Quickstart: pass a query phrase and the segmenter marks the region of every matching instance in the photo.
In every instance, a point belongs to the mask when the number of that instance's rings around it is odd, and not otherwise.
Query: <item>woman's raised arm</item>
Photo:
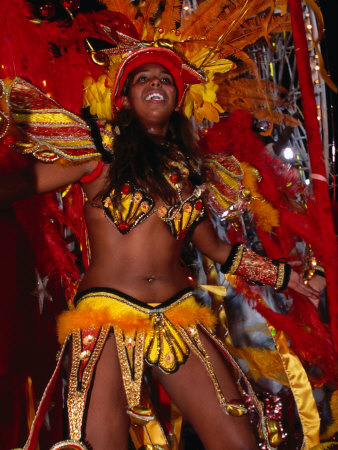
[[[92,172],[96,167],[99,162],[92,160],[81,164],[66,166],[60,166],[55,164],[51,164],[36,162],[30,165],[8,174],[0,175],[0,208],[5,209],[11,206],[14,202],[37,194],[49,192],[67,185],[77,182],[85,175]]]

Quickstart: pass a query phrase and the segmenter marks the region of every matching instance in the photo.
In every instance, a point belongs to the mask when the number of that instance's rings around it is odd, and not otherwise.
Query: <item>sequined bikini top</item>
[[[113,204],[112,200],[115,194],[114,189],[103,196],[102,201],[102,206],[106,216],[116,227],[120,233],[127,234],[140,223],[145,220],[153,214],[157,212],[158,217],[168,225],[173,236],[178,240],[183,239],[191,227],[199,222],[203,219],[205,212],[201,189],[196,187],[190,196],[183,200],[181,196],[182,186],[182,178],[187,178],[189,174],[188,170],[179,163],[172,163],[179,168],[180,174],[165,174],[166,179],[175,189],[178,195],[179,202],[172,206],[168,207],[164,205],[154,209],[154,199],[142,188],[134,185],[130,182],[125,183],[122,187],[121,192],[120,207],[118,208]]]

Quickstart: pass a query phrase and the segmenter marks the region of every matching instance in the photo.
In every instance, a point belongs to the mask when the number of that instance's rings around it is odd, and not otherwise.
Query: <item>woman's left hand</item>
[[[326,286],[326,278],[320,275],[316,274],[308,281],[308,285],[310,286],[317,291],[321,292]]]
[[[299,274],[293,270],[291,270],[290,279],[287,287],[292,289],[307,297],[316,308],[318,308],[320,296],[320,292],[313,288],[307,284],[304,284],[304,281],[300,274]]]

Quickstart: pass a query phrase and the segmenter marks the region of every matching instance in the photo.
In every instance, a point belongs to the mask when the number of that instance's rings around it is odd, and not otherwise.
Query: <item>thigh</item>
[[[181,411],[185,419],[191,423],[202,442],[206,450],[252,450],[258,448],[255,436],[250,423],[248,415],[237,417],[226,414],[220,406],[213,384],[208,373],[203,364],[195,354],[191,352],[186,363],[180,367],[176,373],[169,375],[162,373],[158,368],[153,368],[154,375],[162,385],[171,399]],[[240,399],[240,394],[238,390],[231,371],[223,356],[212,341],[205,335],[201,334],[201,340],[212,363],[222,392],[227,400]]]
[[[106,342],[96,365],[89,394],[87,400],[86,414],[84,420],[84,440],[89,447],[96,450],[126,450],[128,446],[128,440],[129,420],[126,412],[127,408],[127,402],[118,357],[114,335],[111,333]]]

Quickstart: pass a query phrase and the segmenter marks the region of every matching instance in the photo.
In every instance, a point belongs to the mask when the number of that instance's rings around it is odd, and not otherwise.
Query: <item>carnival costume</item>
[[[224,31],[224,14],[217,14],[225,5],[207,0],[195,16],[184,20],[182,26],[173,31],[176,16],[177,2],[167,2],[167,8],[158,16],[154,1],[143,13],[143,23],[138,17],[133,24],[121,15],[115,17],[114,29],[108,14],[107,24],[100,13],[79,36],[84,37],[92,59],[105,69],[95,73],[96,80],[87,77],[84,106],[99,119],[93,124],[62,107],[48,95],[23,79],[2,82],[1,87],[8,108],[2,113],[4,128],[1,137],[10,137],[14,123],[21,134],[6,145],[47,163],[74,164],[91,159],[98,159],[98,168],[81,182],[91,181],[100,173],[103,163],[111,160],[117,130],[110,126],[111,112],[121,108],[120,100],[123,86],[129,73],[140,64],[154,62],[164,65],[174,77],[182,112],[200,122],[207,120],[220,123],[204,132],[200,145],[204,152],[207,174],[205,183],[200,187],[193,186],[192,195],[185,199],[180,198],[181,181],[189,176],[183,164],[174,168],[175,178],[168,172],[167,179],[178,192],[179,203],[170,208],[154,208],[152,197],[131,182],[124,185],[121,194],[121,211],[112,206],[113,190],[103,196],[100,203],[91,206],[102,208],[110,222],[124,235],[155,211],[168,226],[173,236],[181,240],[204,217],[206,208],[218,216],[229,210],[235,214],[243,208],[254,214],[266,251],[275,261],[259,256],[242,245],[235,245],[227,261],[219,268],[252,302],[255,308],[267,319],[292,389],[301,418],[305,448],[318,442],[318,421],[309,383],[300,362],[289,348],[282,330],[286,330],[294,349],[303,361],[314,363],[323,368],[322,380],[331,377],[332,349],[326,330],[301,301],[301,312],[288,319],[270,310],[256,291],[235,276],[239,276],[256,285],[269,285],[277,290],[284,289],[288,282],[289,266],[279,259],[287,257],[296,240],[290,238],[282,249],[270,234],[272,230],[282,239],[284,226],[305,239],[309,238],[316,253],[320,256],[320,243],[316,241],[310,217],[290,210],[289,204],[278,190],[278,184],[289,186],[289,195],[295,197],[302,191],[293,171],[275,176],[266,168],[270,162],[278,172],[282,165],[271,159],[254,160],[252,146],[260,150],[264,147],[251,130],[251,117],[242,111],[225,120],[219,117],[226,109],[220,86],[229,70],[237,67],[229,58],[232,54],[227,38],[230,31]],[[147,397],[142,405],[142,384],[145,364],[155,365],[168,374],[178,370],[192,350],[200,357],[214,385],[220,404],[226,413],[240,415],[247,412],[247,407],[240,402],[225,398],[220,390],[212,367],[199,338],[201,330],[211,338],[239,376],[259,418],[256,422],[267,448],[276,448],[282,440],[275,423],[265,413],[244,373],[232,356],[227,346],[215,334],[215,317],[207,306],[203,306],[189,290],[157,306],[144,304],[122,293],[101,287],[75,296],[76,285],[80,275],[76,269],[61,277],[71,309],[60,316],[58,324],[59,339],[63,347],[57,368],[38,411],[25,449],[33,448],[51,390],[59,373],[63,352],[69,338],[73,343],[73,360],[67,404],[71,439],[52,448],[86,448],[81,442],[83,413],[93,371],[107,337],[114,330],[130,417],[134,427],[134,445],[157,445],[164,449],[177,448],[169,442]],[[245,39],[246,44],[275,30],[288,29],[289,25],[286,15],[275,15],[274,20],[257,27],[255,37],[245,38],[237,27],[252,7],[247,2],[240,2],[237,10],[229,4],[227,20],[233,24],[234,40]],[[57,217],[74,231],[81,248],[85,269],[90,257],[83,217],[79,215],[80,230],[69,220],[65,219],[74,206],[86,201],[78,185],[64,191],[64,214]],[[262,109],[258,112],[295,126],[298,122],[291,117]],[[87,37],[93,37],[109,44],[109,48],[95,50]],[[131,16],[136,12],[128,2],[121,2],[119,12]],[[241,51],[235,57],[247,62],[252,76],[257,72]],[[190,38],[194,33],[201,34],[202,29],[209,44]],[[300,382],[293,378],[297,369],[306,387],[300,396]],[[304,330],[302,321],[304,317],[309,319],[311,332]],[[316,339],[317,335],[325,337],[327,345],[325,350]],[[148,439],[137,427],[146,427]],[[151,427],[159,441],[152,441]],[[266,186],[257,187],[262,176]],[[258,10],[263,11],[266,6],[263,1]],[[68,249],[63,246],[64,253],[69,255]],[[138,38],[143,27],[142,41]],[[210,17],[218,17],[209,24]],[[221,83],[216,83],[217,73]]]

